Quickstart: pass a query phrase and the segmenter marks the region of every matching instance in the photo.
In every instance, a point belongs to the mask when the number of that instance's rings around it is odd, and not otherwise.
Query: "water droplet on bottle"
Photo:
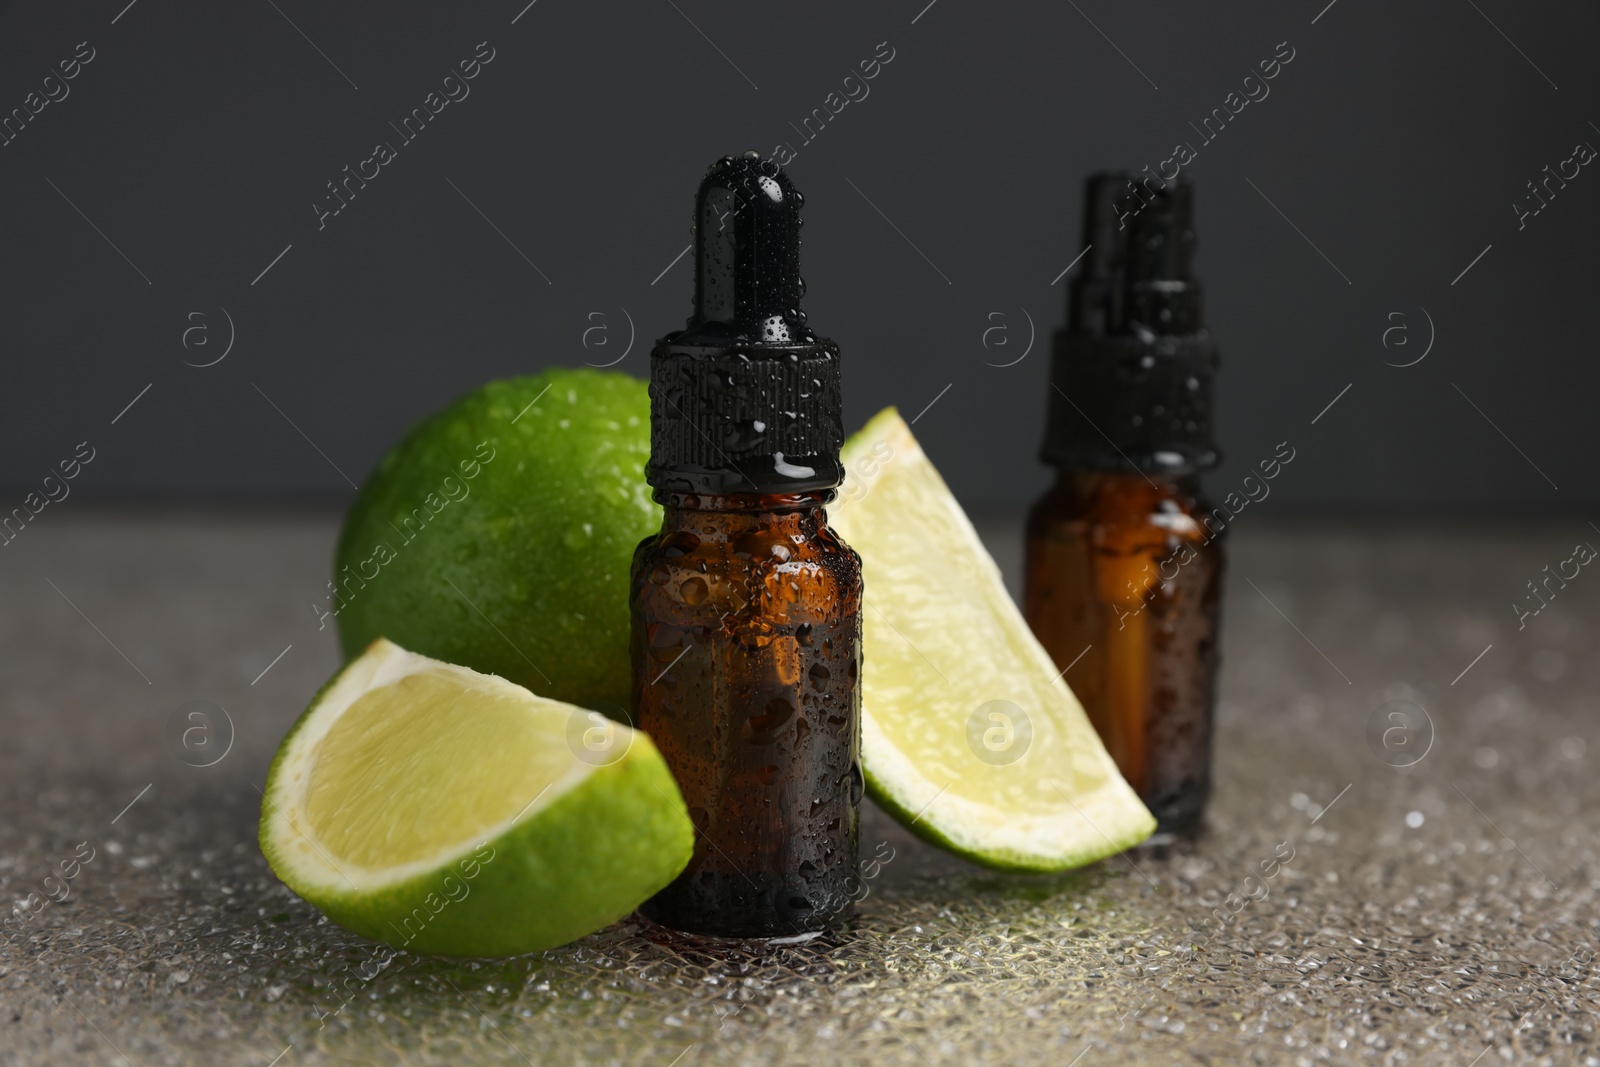
[[[774,697],[767,704],[762,713],[748,717],[741,726],[740,736],[743,740],[754,743],[766,743],[775,739],[774,735],[795,713],[794,705],[785,697]]]
[[[675,531],[664,538],[661,543],[662,553],[668,558],[676,558],[693,551],[700,545],[700,537],[688,531]],[[691,508],[698,506],[692,497],[685,504]]]
[[[808,673],[813,688],[820,691],[826,686],[832,674],[827,667],[819,663],[811,667]]]
[[[680,596],[685,603],[691,606],[696,606],[704,602],[709,595],[709,586],[704,579],[697,576],[688,579],[681,584],[679,588]]]
[[[768,554],[769,543],[766,536],[760,533],[743,533],[733,539],[731,545],[736,556],[742,559],[757,559]]]

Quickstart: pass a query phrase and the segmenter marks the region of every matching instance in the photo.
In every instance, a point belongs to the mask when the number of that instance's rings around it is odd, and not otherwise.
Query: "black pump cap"
[[[713,163],[695,197],[695,302],[686,329],[660,339],[651,355],[651,454],[646,480],[660,491],[717,495],[791,493],[833,488],[843,480],[839,451],[843,438],[838,348],[813,334],[799,303],[805,287],[799,272],[801,194],[778,165],[752,152]]]
[[[1087,182],[1083,237],[1089,246],[1082,270],[1069,285],[1067,328],[1056,334],[1049,419],[1042,459],[1057,466],[1096,470],[1125,469],[1130,462],[1142,472],[1178,476],[1214,467],[1221,459],[1211,436],[1211,392],[1219,355],[1203,321],[1201,287],[1194,275],[1194,186],[1181,176],[1166,182],[1147,173],[1105,172],[1092,175]]]

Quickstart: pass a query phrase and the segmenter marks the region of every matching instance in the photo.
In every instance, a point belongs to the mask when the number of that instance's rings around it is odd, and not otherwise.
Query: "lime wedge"
[[[511,955],[561,945],[616,921],[672,880],[692,855],[693,829],[674,779],[647,736],[590,711],[541,697],[501,678],[420,656],[380,638],[325,686],[283,741],[267,776],[260,827],[260,845],[274,872],[293,890],[349,930],[412,951],[457,956]]]
[[[844,445],[847,479],[829,513],[831,524],[862,557],[865,580],[862,763],[872,798],[914,832],[975,862],[1002,869],[1049,872],[1082,865],[1124,850],[1151,835],[1157,823],[1119,773],[1079,703],[1007,594],[998,568],[980,542],[975,529],[896,410],[881,412]]]

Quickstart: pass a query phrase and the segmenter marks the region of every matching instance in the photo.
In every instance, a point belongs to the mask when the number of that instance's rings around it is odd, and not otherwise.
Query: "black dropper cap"
[[[833,488],[844,479],[838,453],[843,439],[838,348],[811,333],[799,303],[805,287],[799,272],[801,195],[777,163],[750,152],[740,157],[727,156],[711,165],[694,198],[695,305],[686,329],[659,339],[651,355],[651,455],[646,478],[657,490],[714,495],[791,493]]]
[[[1195,246],[1193,185],[1181,176],[1169,181],[1133,172],[1101,172],[1086,182],[1084,237],[1089,246],[1082,270],[1069,285],[1067,327],[1055,336],[1049,416],[1042,459],[1060,467],[1096,470],[1126,470],[1130,462],[1142,472],[1178,476],[1215,467],[1220,458],[1211,430],[1212,383],[1218,362],[1217,346],[1203,324],[1201,288],[1192,271]]]

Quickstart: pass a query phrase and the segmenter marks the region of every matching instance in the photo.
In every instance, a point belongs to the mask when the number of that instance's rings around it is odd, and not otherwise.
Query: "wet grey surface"
[[[333,518],[177,517],[51,512],[0,557],[0,892],[8,905],[61,886],[43,879],[86,850],[66,900],[22,918],[0,945],[0,1061],[9,1064],[595,1063],[689,1067],[705,1063],[1406,1064],[1600,1063],[1597,870],[1596,611],[1600,580],[1583,571],[1520,629],[1510,603],[1596,533],[1581,521],[1505,527],[1258,525],[1235,532],[1228,586],[1216,793],[1202,838],[1167,849],[1143,849],[1063,878],[992,875],[917,843],[875,810],[865,818],[863,855],[886,857],[852,926],[806,946],[718,950],[651,937],[627,922],[559,950],[504,961],[451,961],[388,953],[327,923],[277,882],[254,846],[258,788],[277,739],[336,664],[335,642],[307,604],[321,591],[335,528]],[[235,736],[210,767],[181,763],[167,741],[168,719],[189,700],[225,708]],[[1400,769],[1382,761],[1426,741],[1420,732],[1382,737],[1390,710],[1425,709],[1435,733],[1422,761]],[[984,532],[1014,580],[1019,526],[999,521]]]

